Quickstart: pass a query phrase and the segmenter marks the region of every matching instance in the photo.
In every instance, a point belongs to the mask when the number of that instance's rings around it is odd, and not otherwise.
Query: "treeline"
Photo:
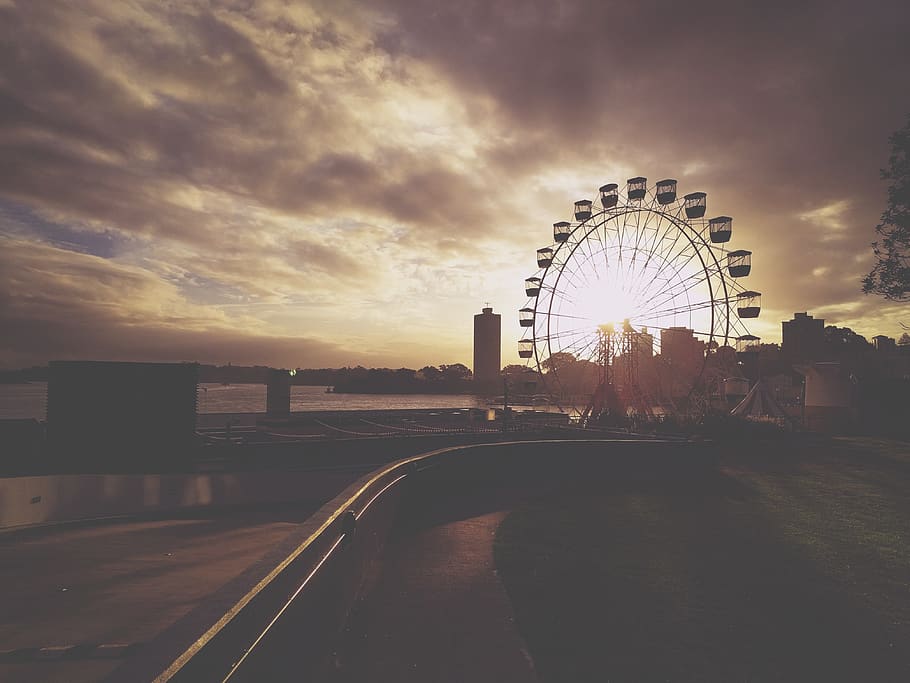
[[[295,385],[328,386],[341,393],[470,393],[474,390],[472,371],[463,364],[457,363],[452,365],[426,366],[418,370],[407,368],[396,369],[355,367],[311,369],[297,369],[290,382]],[[202,383],[255,384],[266,384],[272,368],[265,366],[222,366],[198,364],[198,381]],[[0,383],[18,383],[48,381],[48,366],[36,367],[24,369],[0,371]]]
[[[407,368],[392,369],[388,368],[366,368],[362,366],[339,368],[297,369],[290,380],[292,385],[327,386],[339,393],[469,393],[473,390],[472,371],[462,364],[426,366],[418,370]],[[248,383],[266,383],[271,368],[260,366],[248,367],[199,365],[199,382]]]
[[[306,370],[299,370],[291,381],[296,384],[319,385],[332,386],[336,393],[391,393],[408,394],[415,393],[450,394],[471,393],[474,389],[472,371],[462,364],[427,366],[418,370],[407,368],[392,369],[386,368],[365,368],[361,366],[350,368]]]
[[[47,381],[48,377],[48,366],[35,366],[30,368],[11,370],[0,370],[0,384],[17,384],[22,383]]]

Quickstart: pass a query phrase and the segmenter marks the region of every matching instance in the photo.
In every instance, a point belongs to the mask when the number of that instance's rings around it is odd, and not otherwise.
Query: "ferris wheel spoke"
[[[668,293],[664,298],[652,301],[650,306],[641,310],[641,315],[651,315],[670,309],[676,310],[694,304],[686,291]],[[684,297],[687,303],[667,306],[667,305]],[[710,298],[707,300],[713,302]]]
[[[597,226],[594,226],[587,232],[583,238],[583,244],[587,253],[587,257],[586,261],[595,262],[596,258],[592,248],[591,240],[589,239],[592,232],[597,233]],[[600,269],[594,269],[594,275],[598,281],[600,278]]]
[[[550,316],[554,318],[567,319],[588,321],[594,323],[590,318],[581,316],[575,316],[567,314],[559,313],[551,313]]]
[[[585,327],[581,327],[553,332],[540,338],[540,341],[549,343],[550,342],[585,336],[592,334],[594,329],[593,326],[587,326]]]
[[[639,315],[635,316],[635,320],[640,320],[646,317],[649,319],[661,318],[682,313],[688,313],[700,310],[705,310],[714,306],[715,302],[710,299],[708,300],[684,304],[686,305],[673,306],[666,308],[646,311]]]
[[[717,336],[715,333],[707,332],[695,329],[690,329],[694,337],[704,337],[710,339]],[[648,326],[649,332],[653,330],[659,331],[661,332],[675,329],[673,327],[659,326]],[[659,345],[659,338],[655,335],[655,342]]]
[[[560,271],[556,281],[552,286],[555,288],[564,274],[568,274],[570,278],[570,284],[578,288],[585,286],[590,286],[590,281],[587,275],[582,268],[584,261],[578,262],[577,257],[573,263],[572,257],[582,244],[579,241],[573,248],[566,263],[565,263]]]
[[[684,278],[675,278],[666,280],[663,286],[658,290],[652,294],[650,292],[647,300],[653,302],[660,299],[674,288],[677,295],[681,293],[686,292],[709,280],[713,273],[699,270]]]
[[[672,267],[672,277],[668,278],[667,281],[671,281],[676,277],[686,268],[687,268],[698,255],[697,249],[693,247],[692,252],[688,254],[684,261],[670,266],[668,261],[665,260],[662,268],[656,273],[656,277],[662,274],[668,267]],[[679,253],[679,256],[683,256],[687,253],[687,249],[683,248]]]
[[[635,247],[635,251],[636,259],[641,249],[641,243],[643,236],[647,242],[647,238],[645,236],[652,216],[659,215],[657,212],[649,211],[646,215],[644,225],[637,231]],[[641,267],[641,271],[638,273],[635,272],[635,266],[634,259],[630,273],[630,278],[634,283],[647,268],[649,257],[651,255],[647,254],[644,263]],[[656,231],[657,227],[652,229]],[[658,218],[658,225],[660,221]]]
[[[573,257],[578,247],[577,241],[567,253],[557,260],[557,268],[553,270],[556,274],[554,282],[548,286],[552,290],[558,287],[564,276],[568,276],[569,284],[575,287],[579,287],[588,284],[587,276],[583,273],[577,273],[580,268]],[[569,243],[564,243],[560,247],[560,248]],[[583,282],[579,282],[579,278],[583,279]]]
[[[542,283],[541,287],[542,291],[554,292],[558,292],[566,287],[559,288],[561,284],[567,284],[571,288],[578,289],[582,289],[589,284],[586,279],[576,274],[574,269],[564,269],[560,274],[556,281],[551,284]],[[564,278],[567,283],[560,283]]]
[[[651,246],[651,252],[660,258],[661,262],[655,277],[659,276],[669,264],[673,261],[666,256],[673,254],[679,241],[682,236],[682,231],[677,229],[673,238],[665,236],[658,238],[659,232],[656,236],[654,242]],[[672,227],[676,227],[671,221],[667,221],[665,233],[669,232]],[[676,254],[680,255],[685,253],[685,247]],[[672,241],[668,246],[664,243],[672,239]]]
[[[564,302],[573,305],[574,301],[566,295],[563,291],[559,290],[554,287],[547,285],[541,284],[541,290],[547,292],[551,296],[551,300],[554,299],[558,299]]]
[[[570,354],[575,357],[576,361],[590,361],[596,354],[598,340],[596,336],[592,337],[584,345],[577,348],[571,348],[565,347],[561,350]]]

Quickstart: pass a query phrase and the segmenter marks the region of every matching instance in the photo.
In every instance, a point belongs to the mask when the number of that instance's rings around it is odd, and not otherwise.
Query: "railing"
[[[603,460],[607,443],[622,449],[670,443],[655,441],[639,442],[604,440],[545,440],[456,446],[401,460],[362,478],[326,505],[304,524],[292,547],[279,548],[274,555],[213,595],[210,599],[168,629],[106,679],[109,683],[217,681],[236,683],[248,681],[318,680],[328,665],[332,646],[355,602],[367,589],[378,573],[383,547],[398,516],[402,494],[438,485],[452,489],[470,478],[484,477],[489,471],[504,480],[534,468],[524,455],[529,448],[561,445],[573,447],[596,444],[599,448],[590,452]],[[549,450],[543,469],[556,470]],[[287,670],[288,653],[293,653],[294,669]]]

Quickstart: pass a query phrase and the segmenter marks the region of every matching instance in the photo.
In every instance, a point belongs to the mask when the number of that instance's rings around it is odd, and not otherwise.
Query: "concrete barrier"
[[[64,475],[0,478],[0,530],[11,530],[56,523],[182,510],[201,506],[242,505],[286,502],[309,499],[325,499],[326,492],[339,491],[359,475],[351,468],[321,470],[155,475]]]
[[[106,680],[111,683],[153,679],[156,683],[213,680],[232,682],[320,680],[329,662],[332,646],[356,600],[366,592],[380,565],[383,549],[392,528],[401,521],[401,516],[432,515],[433,501],[440,495],[457,496],[480,484],[495,489],[501,486],[541,486],[552,491],[573,480],[595,484],[611,471],[602,465],[622,461],[623,475],[645,479],[661,468],[671,468],[682,476],[699,476],[698,458],[680,457],[698,452],[697,447],[677,442],[592,440],[530,441],[452,447],[400,460],[363,477],[326,504],[266,558],[227,585],[143,648],[137,657],[125,663]]]

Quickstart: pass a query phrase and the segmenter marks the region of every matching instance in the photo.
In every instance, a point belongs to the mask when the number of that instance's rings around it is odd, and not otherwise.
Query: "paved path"
[[[332,683],[409,683],[503,683],[536,681],[531,660],[514,625],[511,604],[494,569],[493,541],[496,528],[507,512],[499,511],[402,534],[388,543],[382,573],[373,591],[352,615],[338,652]]]
[[[96,681],[111,671],[128,655],[192,609],[196,604],[252,564],[284,538],[319,505],[318,500],[297,504],[245,510],[187,513],[176,519],[116,522],[93,525],[67,525],[44,530],[0,535],[0,682],[37,683]]]

